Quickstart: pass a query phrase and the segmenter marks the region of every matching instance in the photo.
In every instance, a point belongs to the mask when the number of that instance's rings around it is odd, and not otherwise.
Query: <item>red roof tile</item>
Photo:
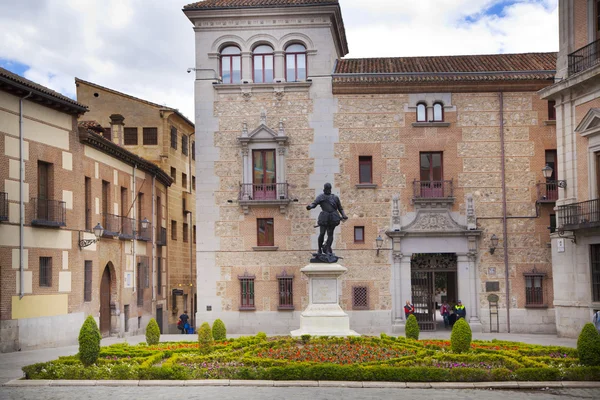
[[[204,1],[195,2],[184,6],[184,9],[214,9],[237,8],[250,8],[273,7],[290,7],[315,5],[332,4],[337,5],[339,0],[206,0]]]

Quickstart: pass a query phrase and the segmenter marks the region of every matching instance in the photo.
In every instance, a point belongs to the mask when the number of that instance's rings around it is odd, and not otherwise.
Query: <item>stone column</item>
[[[280,199],[285,193],[285,188],[281,184],[285,183],[285,147],[280,144],[277,150],[278,158],[277,162],[278,162],[276,175],[276,183],[278,184],[276,189],[278,193],[277,194]]]
[[[252,64],[251,60],[252,56],[252,52],[241,52],[242,79],[242,82],[246,81],[250,83],[254,82],[253,81],[252,76],[253,78]]]
[[[246,146],[242,146],[242,161],[243,165],[242,172],[242,184],[252,183],[252,178],[250,170],[249,155],[249,148]],[[248,193],[251,193],[251,189],[244,185],[242,187],[243,199],[248,201]]]
[[[400,293],[402,297],[399,299],[400,303],[400,309],[398,310],[402,320],[405,320],[404,312],[403,307],[406,300],[412,300],[411,273],[411,255],[404,254],[400,263],[400,269],[401,291]]]
[[[467,310],[467,319],[472,331],[477,332],[482,332],[482,327],[479,318],[479,307],[477,299],[478,288],[478,281],[476,275],[476,270],[474,258],[472,254],[466,253],[468,254],[457,254],[458,296]]]
[[[280,81],[281,82],[285,82],[285,51],[274,51],[274,80],[276,82]]]

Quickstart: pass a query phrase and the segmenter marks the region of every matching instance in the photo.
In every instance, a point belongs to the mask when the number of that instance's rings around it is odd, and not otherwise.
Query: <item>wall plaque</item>
[[[486,292],[496,292],[500,290],[499,283],[498,281],[489,281],[487,282],[486,283]]]
[[[312,279],[312,304],[324,304],[333,303],[337,304],[337,279],[334,278],[324,279]]]

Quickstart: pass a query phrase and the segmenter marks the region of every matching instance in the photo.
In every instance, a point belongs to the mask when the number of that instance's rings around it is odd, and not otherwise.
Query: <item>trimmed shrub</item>
[[[79,359],[85,366],[89,366],[93,364],[97,361],[100,350],[101,335],[97,325],[93,317],[89,315],[84,322],[80,330],[78,339],[79,345]]]
[[[155,319],[151,318],[146,328],[146,342],[150,345],[156,345],[159,343],[160,339],[160,330],[158,325]]]
[[[420,332],[420,331],[416,317],[412,314],[408,317],[406,324],[405,330],[406,338],[417,340],[418,340]]]
[[[258,332],[256,336],[257,339],[261,341],[265,341],[267,340],[267,336],[266,333],[262,332]]]
[[[472,334],[470,326],[464,318],[459,318],[455,323],[452,330],[451,335],[451,348],[453,352],[458,353],[466,352],[470,350],[470,346],[472,338]]]
[[[302,336],[301,334],[301,339],[304,344],[308,343],[310,341],[311,337],[311,335],[309,334],[303,334]]]
[[[586,366],[600,366],[600,335],[595,327],[593,323],[586,323],[582,329],[577,342],[577,347],[580,363]]]
[[[221,319],[216,319],[213,324],[212,331],[212,335],[214,340],[225,340],[226,338],[226,329],[225,325]]]
[[[210,326],[208,322],[204,322],[198,331],[198,340],[200,348],[205,347],[209,347],[213,344],[213,340],[212,331]]]

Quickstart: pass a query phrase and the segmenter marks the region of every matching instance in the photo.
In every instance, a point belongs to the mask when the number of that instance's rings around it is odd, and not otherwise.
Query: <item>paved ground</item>
[[[0,399],[62,400],[67,399],[102,399],[121,400],[144,399],[196,399],[241,400],[256,399],[267,400],[271,399],[302,400],[321,400],[342,399],[346,400],[381,399],[441,400],[479,400],[483,399],[496,400],[543,400],[550,399],[555,400],[564,398],[573,399],[598,399],[600,395],[600,389],[567,389],[527,391],[472,390],[402,389],[361,389],[339,388],[300,388],[196,387],[192,388],[178,387],[97,387],[9,388],[0,388]]]

